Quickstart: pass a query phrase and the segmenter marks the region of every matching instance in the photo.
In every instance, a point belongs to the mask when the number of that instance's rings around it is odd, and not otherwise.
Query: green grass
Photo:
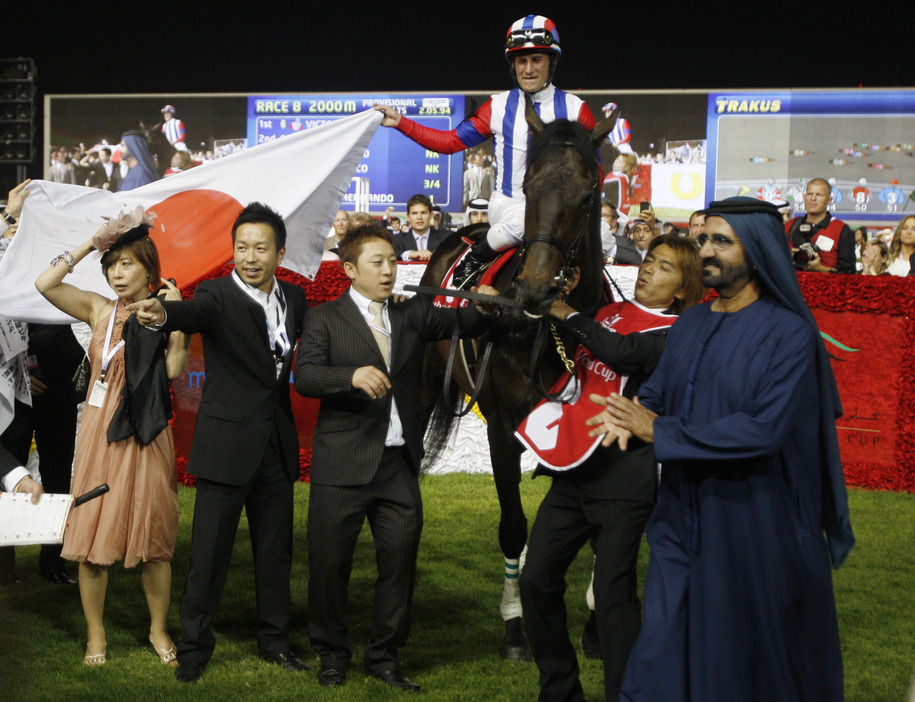
[[[157,700],[179,696],[188,700],[332,700],[336,701],[402,699],[403,695],[363,676],[357,665],[343,688],[330,690],[320,687],[312,674],[296,675],[259,660],[252,628],[255,617],[250,547],[244,522],[240,529],[228,584],[215,623],[218,648],[199,685],[177,687],[172,670],[160,665],[147,641],[148,619],[138,572],[112,567],[106,615],[109,660],[105,667],[92,670],[81,665],[86,632],[76,588],[55,587],[37,578],[37,546],[17,549],[18,569],[27,583],[0,589],[0,668],[4,672],[0,698],[7,700]],[[496,539],[498,512],[491,477],[457,474],[424,478],[425,526],[420,552],[412,634],[400,657],[406,674],[422,685],[427,698],[439,700],[536,700],[537,672],[534,664],[507,664],[496,657],[502,629],[498,609],[501,593],[501,558]],[[915,565],[912,555],[915,538],[915,495],[854,491],[849,494],[858,545],[845,567],[834,576],[846,672],[846,699],[852,702],[897,702],[906,698],[915,659]],[[350,621],[354,660],[359,663],[368,635],[374,576],[374,552],[367,532],[359,542],[350,589]],[[296,548],[293,569],[293,650],[316,663],[307,643],[305,526],[308,486],[296,486]],[[182,517],[175,560],[170,628],[174,636],[180,631],[177,614],[187,564],[194,490],[180,489]],[[570,570],[568,599],[572,640],[579,638],[585,617],[584,590],[590,575],[590,554],[583,551]],[[601,663],[582,659],[582,682],[588,699],[603,699]],[[530,520],[547,487],[548,480],[522,479],[523,498]],[[639,563],[642,574],[647,563],[647,546]]]

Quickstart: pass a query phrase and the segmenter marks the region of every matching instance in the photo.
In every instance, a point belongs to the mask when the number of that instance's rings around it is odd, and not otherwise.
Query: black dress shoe
[[[77,581],[75,580],[64,571],[60,570],[55,572],[39,571],[41,577],[57,585],[76,585]]]
[[[262,656],[264,660],[281,666],[292,672],[296,672],[311,671],[310,666],[294,656],[291,652],[284,652],[281,653]]]
[[[409,692],[420,693],[421,687],[405,677],[400,670],[386,670],[388,671],[370,672],[369,675],[377,679],[394,688]]]
[[[193,662],[179,662],[179,665],[175,672],[176,680],[183,683],[194,683],[199,681],[203,674],[204,666],[199,663]]]
[[[333,687],[342,686],[346,680],[346,670],[342,667],[335,667],[322,665],[318,673],[318,680],[321,685],[327,687]]]
[[[23,583],[22,579],[14,572],[0,575],[0,585],[4,586],[9,585],[18,585]]]

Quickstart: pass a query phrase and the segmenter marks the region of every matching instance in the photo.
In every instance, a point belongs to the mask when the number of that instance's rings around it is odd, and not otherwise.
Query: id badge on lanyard
[[[106,379],[108,367],[112,359],[120,349],[124,347],[125,343],[123,339],[112,349],[108,349],[113,332],[114,325],[117,308],[117,301],[115,307],[110,316],[103,349],[101,377],[95,381],[87,401],[90,406],[101,408],[107,392],[108,386]]]

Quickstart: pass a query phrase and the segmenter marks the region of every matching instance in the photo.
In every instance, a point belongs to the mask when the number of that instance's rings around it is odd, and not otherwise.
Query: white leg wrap
[[[522,616],[522,608],[518,578],[521,572],[526,555],[526,545],[519,559],[505,559],[505,574],[502,600],[500,607],[501,618],[505,621]]]
[[[592,564],[592,576],[588,588],[586,592],[586,602],[589,609],[592,613],[595,609],[595,604],[593,588],[594,584],[594,564]],[[596,556],[595,559],[596,563]]]

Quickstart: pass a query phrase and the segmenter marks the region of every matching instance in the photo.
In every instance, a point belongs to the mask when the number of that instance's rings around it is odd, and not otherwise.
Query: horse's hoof
[[[580,639],[580,643],[582,652],[587,659],[601,660],[602,655],[599,643],[595,612],[591,611],[589,619],[586,623]]]
[[[505,636],[502,643],[499,648],[499,654],[501,659],[514,662],[526,662],[530,660],[530,656],[523,630],[521,617],[515,617],[505,622],[506,626]]]

